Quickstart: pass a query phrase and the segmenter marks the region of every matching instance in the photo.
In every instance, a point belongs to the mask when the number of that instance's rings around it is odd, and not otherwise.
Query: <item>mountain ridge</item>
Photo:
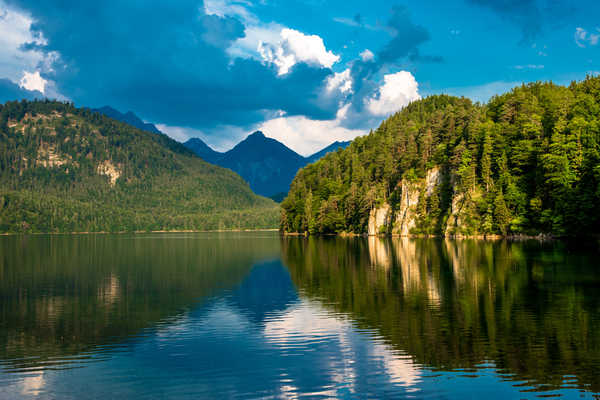
[[[131,111],[127,111],[125,114],[117,110],[110,106],[107,105],[96,109],[92,109],[92,111],[98,112],[106,116],[111,118],[128,124],[139,129],[150,132],[160,134],[164,134],[155,125],[151,123],[147,123],[141,120],[136,114]]]
[[[214,150],[199,138],[191,138],[183,144],[197,155],[208,162],[228,168],[238,173],[249,183],[252,190],[261,195],[269,197],[277,201],[281,201],[287,192],[291,182],[298,170],[322,157],[326,154],[339,148],[346,148],[350,142],[341,142],[337,141],[309,156],[304,157],[277,140],[266,136],[262,131],[255,131],[242,140],[231,149],[222,153]]]

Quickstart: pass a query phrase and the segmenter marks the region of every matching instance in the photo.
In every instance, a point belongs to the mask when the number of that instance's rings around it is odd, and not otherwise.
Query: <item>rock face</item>
[[[406,236],[410,234],[410,230],[416,226],[416,208],[419,198],[421,186],[418,182],[407,182],[403,179],[400,184],[401,190],[401,199],[399,208],[397,211],[393,229],[393,233],[403,236]]]
[[[122,175],[119,169],[109,161],[105,159],[105,161],[99,164],[97,168],[98,174],[108,176],[111,186],[115,186],[117,179]]]
[[[374,235],[390,232],[394,235],[403,236],[409,236],[413,233],[413,229],[417,227],[419,201],[427,200],[433,195],[437,195],[437,190],[442,183],[443,176],[440,168],[436,167],[428,170],[424,178],[414,181],[401,180],[396,189],[400,191],[400,201],[396,209],[392,209],[390,205],[386,203],[381,207],[372,209],[369,214],[368,235]],[[442,231],[445,235],[450,236],[460,235],[464,224],[469,223],[468,210],[472,205],[464,194],[453,192],[451,203],[446,224]],[[451,186],[454,187],[454,183],[451,178]]]
[[[465,201],[463,194],[458,194],[454,193],[452,198],[451,207],[447,223],[445,230],[445,236],[456,235],[456,230],[460,227],[462,223],[461,218],[461,210],[463,209]]]
[[[380,233],[387,228],[390,220],[391,212],[391,208],[389,204],[385,203],[380,207],[372,209],[370,212],[368,224],[368,235],[376,235]]]
[[[425,187],[427,197],[431,196],[436,188],[441,184],[441,176],[439,168],[435,167],[427,171],[426,178],[426,189]]]
[[[439,168],[435,167],[427,171],[425,179],[417,182],[408,182],[403,179],[400,184],[401,196],[400,206],[396,212],[392,232],[394,234],[402,236],[407,236],[411,234],[411,230],[416,226],[417,214],[417,208],[421,193],[425,192],[425,199],[432,195],[437,187],[441,182],[441,176]]]

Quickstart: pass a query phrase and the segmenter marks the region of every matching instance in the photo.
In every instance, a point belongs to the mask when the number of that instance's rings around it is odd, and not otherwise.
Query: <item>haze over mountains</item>
[[[183,144],[206,162],[228,168],[239,174],[247,182],[255,193],[271,198],[277,201],[282,201],[289,190],[289,186],[299,169],[318,160],[328,153],[348,146],[351,141],[343,142],[337,141],[306,158],[274,139],[266,137],[262,132],[256,131],[227,152],[219,152],[214,150],[199,138],[192,138]],[[122,113],[109,106],[93,110],[112,118],[149,132],[162,133],[154,124],[144,122],[132,112]]]

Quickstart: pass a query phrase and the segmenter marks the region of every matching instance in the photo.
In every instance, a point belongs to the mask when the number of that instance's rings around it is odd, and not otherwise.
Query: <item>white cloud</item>
[[[31,72],[24,71],[23,77],[20,79],[19,86],[25,89],[32,91],[38,91],[44,94],[46,85],[48,81],[42,78],[39,71]]]
[[[582,48],[586,48],[586,43],[592,46],[597,45],[600,39],[600,34],[589,33],[584,29],[578,26],[575,31],[574,38],[577,45]],[[600,31],[600,29],[597,28],[597,31]]]
[[[283,28],[280,33],[280,38],[276,43],[264,41],[260,41],[258,45],[258,51],[264,62],[273,64],[277,66],[279,75],[285,75],[296,64],[302,62],[313,65],[331,68],[333,64],[339,61],[340,57],[332,52],[326,49],[322,38],[317,35],[307,35],[299,31],[287,28]]]
[[[330,76],[327,82],[327,87],[326,85],[327,92],[331,92],[337,89],[343,94],[348,93],[352,93],[352,83],[351,72],[349,68],[341,72],[337,73],[337,72]]]
[[[278,43],[281,39],[281,32],[285,27],[276,23],[272,23],[264,25],[248,25],[245,29],[245,36],[235,41],[227,51],[230,57],[253,58],[263,61],[263,59],[260,54],[259,49],[261,43]]]
[[[241,127],[229,125],[220,125],[216,127],[204,130],[187,127],[166,125],[164,124],[155,124],[157,128],[168,136],[175,140],[183,143],[191,138],[199,138],[216,151],[227,151],[233,147],[253,130]]]
[[[384,75],[384,83],[373,97],[367,99],[366,104],[370,113],[376,116],[384,116],[390,114],[399,110],[411,102],[421,98],[418,92],[418,84],[413,75],[407,71],[401,71],[396,73]]]
[[[41,36],[35,36],[30,32],[30,28],[33,21],[28,15],[7,8],[1,0],[0,1],[0,45],[0,78],[6,78],[16,83],[21,79],[24,70],[35,70],[39,65],[44,63],[45,56],[42,52],[33,50],[24,50],[21,46],[27,43],[45,44],[45,39]]]
[[[362,61],[370,61],[374,59],[374,55],[369,49],[365,49],[364,51],[360,53],[360,58],[361,56]]]
[[[336,120],[328,120],[322,121],[309,119],[303,116],[294,116],[288,117],[284,116],[268,120],[260,124],[257,128],[263,132],[266,136],[273,138],[283,143],[300,154],[307,156],[319,150],[335,141],[346,141],[351,140],[369,132],[362,130],[344,128],[341,123],[349,106],[348,104],[339,110]]]

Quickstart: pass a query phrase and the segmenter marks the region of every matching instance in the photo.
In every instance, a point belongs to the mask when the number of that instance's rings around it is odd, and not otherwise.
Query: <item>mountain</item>
[[[181,144],[167,137],[144,131],[87,109],[75,108],[72,104],[49,101],[10,102],[0,106],[0,232],[63,232],[86,231],[191,230],[274,227],[277,223],[279,208],[272,200],[255,195],[241,177],[232,171],[205,162]]]
[[[326,155],[331,152],[337,151],[339,149],[344,149],[350,145],[351,141],[346,141],[342,142],[336,141],[323,149],[307,157],[307,164],[309,164],[317,161]]]
[[[596,235],[600,233],[600,87],[600,77],[590,77],[566,87],[541,82],[520,86],[506,94],[494,97],[486,104],[473,104],[470,100],[443,95],[429,97],[412,103],[382,123],[375,132],[356,139],[343,151],[330,154],[301,170],[292,183],[288,196],[282,203],[281,228],[287,232],[396,234],[405,236],[410,234],[457,236],[486,235],[527,235],[550,234],[554,236]]]
[[[223,155],[217,162],[218,165],[228,168],[238,173],[247,181],[254,192],[263,195],[268,196],[288,190],[289,186],[297,171],[305,165],[305,158],[274,139],[266,138],[262,132],[256,131]]]
[[[191,150],[198,156],[207,162],[214,164],[218,164],[218,160],[223,157],[223,153],[215,151],[199,138],[192,138],[184,143],[184,146]]]
[[[130,111],[124,114],[113,108],[109,106],[105,106],[97,109],[92,110],[98,112],[108,117],[125,123],[142,130],[158,134],[162,132],[153,124],[144,122],[132,112]]]
[[[300,168],[317,160],[328,153],[348,146],[350,142],[335,142],[309,157],[303,157],[275,139],[266,137],[262,132],[256,131],[229,151],[222,153],[215,151],[200,139],[196,138],[189,139],[184,145],[204,160],[230,169],[238,173],[247,181],[254,192],[261,195],[269,197],[278,202],[282,201],[289,189],[289,185]]]

